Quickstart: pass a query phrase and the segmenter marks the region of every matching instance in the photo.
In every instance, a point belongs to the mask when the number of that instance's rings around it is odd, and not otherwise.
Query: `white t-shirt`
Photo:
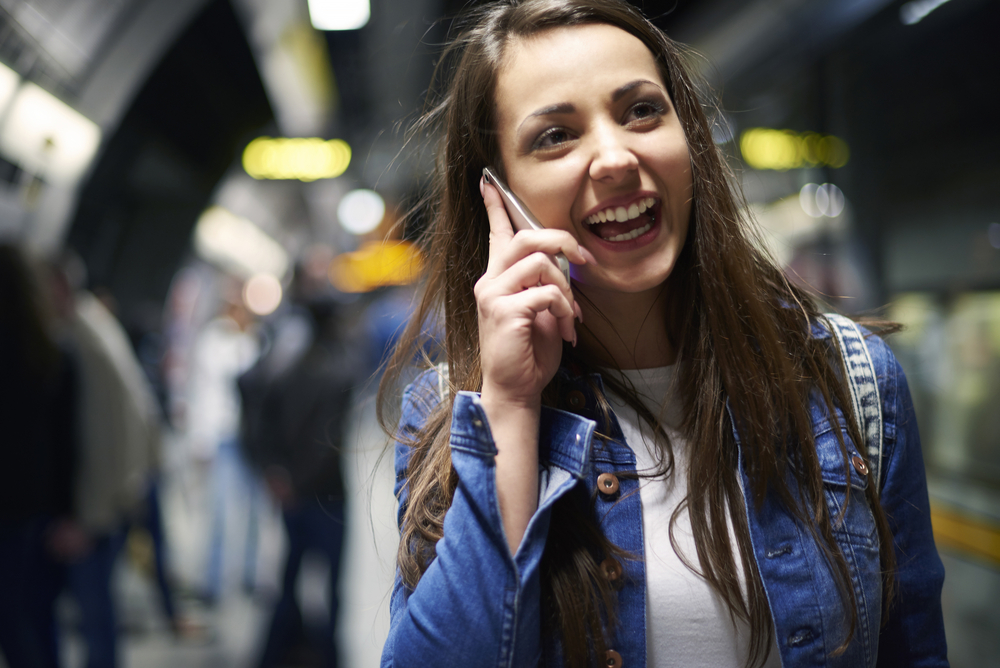
[[[681,667],[744,668],[748,654],[749,626],[740,620],[733,622],[723,599],[682,561],[671,544],[669,530],[671,515],[686,494],[690,444],[675,430],[680,422],[680,405],[672,385],[675,366],[622,372],[631,383],[646,407],[664,423],[674,453],[674,470],[668,477],[646,478],[659,467],[658,442],[653,439],[652,427],[638,417],[637,412],[611,391],[608,396],[627,442],[635,454],[640,480],[647,596],[646,636],[647,642],[647,666],[652,668]],[[687,510],[679,515],[673,531],[677,547],[690,565],[700,568]],[[765,668],[780,668],[780,658],[773,641]],[[735,554],[737,548],[731,522],[730,533]],[[738,558],[739,580],[745,581]]]

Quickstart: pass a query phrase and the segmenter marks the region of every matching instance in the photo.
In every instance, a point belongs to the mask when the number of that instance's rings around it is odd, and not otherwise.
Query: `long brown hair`
[[[692,163],[693,201],[688,238],[671,276],[671,332],[681,360],[678,394],[685,404],[682,431],[692,444],[685,509],[689,512],[699,563],[691,565],[725,601],[733,618],[746,621],[751,627],[748,666],[765,662],[774,627],[752,548],[738,476],[740,455],[750,482],[746,497],[759,506],[767,493],[776,494],[788,512],[809,529],[834,570],[850,628],[838,651],[846,649],[858,624],[856,604],[847,563],[832,535],[839,517],[831,517],[824,496],[809,407],[809,392],[817,391],[830,416],[838,406],[846,416],[848,433],[855,443],[862,443],[840,373],[840,353],[829,340],[811,337],[811,327],[819,316],[810,295],[790,284],[762,248],[743,212],[731,173],[714,142],[697,89],[684,67],[684,51],[626,2],[615,0],[509,0],[476,8],[455,24],[458,31],[439,63],[429,108],[414,130],[438,137],[437,166],[424,208],[429,222],[423,240],[428,272],[421,301],[392,358],[380,389],[380,419],[397,439],[386,405],[403,371],[422,350],[426,361],[447,360],[450,395],[432,412],[422,432],[406,436],[411,447],[398,563],[404,583],[414,588],[432,559],[458,481],[450,459],[448,424],[456,391],[480,391],[482,380],[474,284],[487,269],[489,225],[478,187],[483,165],[499,165],[494,98],[497,76],[508,43],[552,28],[597,23],[615,25],[641,40],[653,55],[685,131]],[[615,623],[614,592],[597,567],[603,557],[622,554],[600,531],[583,495],[571,494],[556,505],[543,559],[543,609],[549,632],[558,633],[567,666],[588,666],[605,651],[608,631]],[[867,494],[880,536],[884,599],[889,600],[894,562],[891,533],[877,499],[877,484],[869,484]],[[656,421],[627,388],[607,379],[653,425]],[[428,333],[443,325],[443,342],[428,355]],[[738,559],[747,578],[745,595],[736,576]],[[837,429],[846,471],[850,466],[847,445]],[[669,442],[664,442],[664,462],[672,462]],[[543,395],[543,402],[557,394],[552,384]],[[587,369],[588,358],[576,354],[576,362]],[[729,521],[736,534],[736,550],[730,540]]]

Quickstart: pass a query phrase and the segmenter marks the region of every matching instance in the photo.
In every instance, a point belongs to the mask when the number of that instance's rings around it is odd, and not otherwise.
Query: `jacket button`
[[[612,557],[607,557],[601,564],[601,569],[607,580],[613,583],[617,583],[620,579],[622,574],[622,567],[620,563]]]
[[[622,658],[620,654],[614,650],[608,650],[606,656],[605,665],[609,668],[621,668],[623,664]]]
[[[582,410],[586,405],[586,399],[583,393],[578,390],[573,390],[568,393],[567,400],[570,407],[575,410]]]
[[[608,473],[603,473],[598,476],[597,485],[598,483],[598,490],[603,494],[607,496],[615,494],[619,488],[619,480],[614,474]]]
[[[854,454],[851,460],[854,467],[857,472],[862,476],[866,476],[869,470],[863,458],[859,454]]]

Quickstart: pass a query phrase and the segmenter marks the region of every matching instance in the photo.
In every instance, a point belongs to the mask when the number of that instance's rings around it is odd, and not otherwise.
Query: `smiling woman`
[[[505,55],[506,62],[497,79],[499,150],[511,187],[548,227],[567,230],[594,255],[596,262],[578,266],[573,275],[587,302],[605,312],[646,314],[674,266],[687,234],[692,186],[690,159],[683,129],[649,49],[637,37],[609,24],[594,24],[545,32],[513,42]]]
[[[843,350],[809,294],[791,286],[755,242],[681,57],[681,49],[628,4],[614,0],[512,0],[482,6],[464,19],[440,66],[444,87],[417,129],[441,136],[425,246],[429,272],[422,299],[383,381],[382,407],[410,361],[424,358],[429,368],[405,391],[400,422],[386,425],[395,442],[401,538],[390,634],[382,665],[615,666],[814,666],[947,665],[940,608],[941,566],[931,536],[920,444],[905,379],[886,345],[874,336]],[[861,354],[874,371],[881,406],[864,408],[884,429],[861,430],[843,368]],[[497,189],[480,176],[491,165],[545,228],[515,232]],[[559,252],[573,264],[569,281],[551,259]],[[425,333],[441,331],[442,345],[429,347]]]

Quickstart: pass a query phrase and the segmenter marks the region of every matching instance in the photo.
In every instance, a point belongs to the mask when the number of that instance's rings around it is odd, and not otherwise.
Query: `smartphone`
[[[538,230],[545,228],[530,211],[527,207],[509,188],[504,181],[499,178],[491,167],[487,166],[483,170],[483,174],[487,182],[494,186],[499,192],[504,203],[506,210],[515,230]],[[568,282],[570,281],[570,264],[564,254],[559,253],[554,256],[554,260]]]

